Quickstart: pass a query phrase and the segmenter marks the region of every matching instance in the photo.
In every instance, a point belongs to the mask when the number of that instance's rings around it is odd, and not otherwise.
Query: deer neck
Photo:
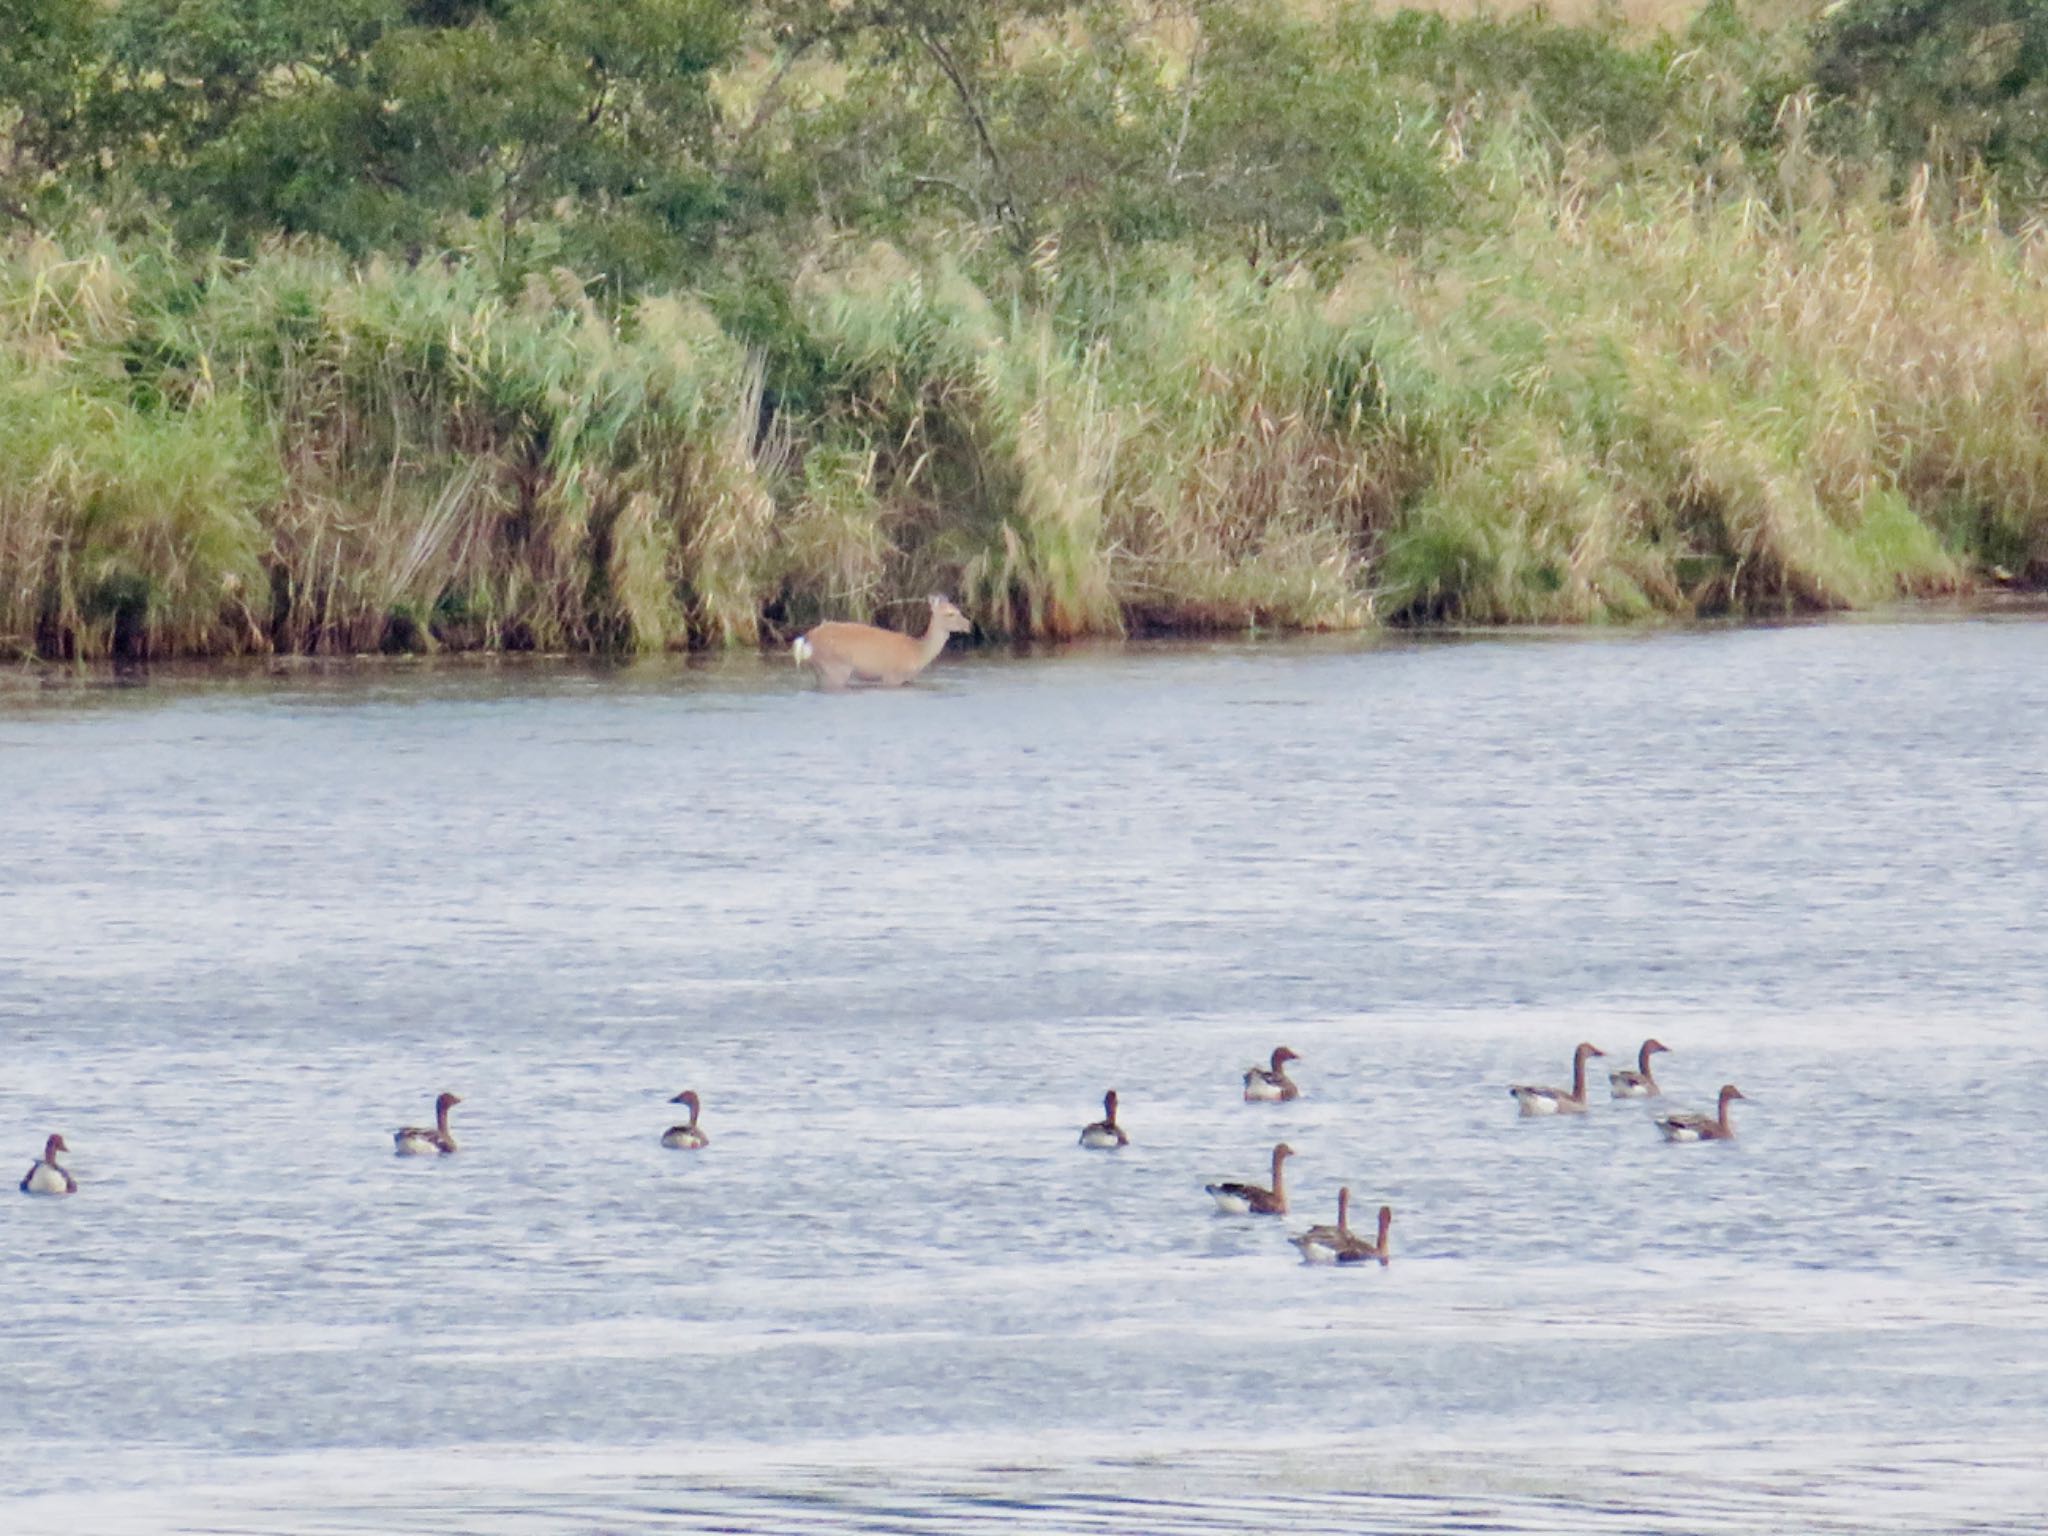
[[[919,666],[920,670],[929,665],[944,648],[950,636],[950,631],[943,626],[938,615],[934,612],[918,645]]]

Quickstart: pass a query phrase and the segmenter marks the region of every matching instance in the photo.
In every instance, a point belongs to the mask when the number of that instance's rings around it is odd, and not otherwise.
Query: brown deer
[[[832,621],[819,624],[792,642],[794,662],[811,667],[822,687],[838,690],[853,682],[883,686],[900,686],[915,677],[935,659],[953,633],[972,633],[973,623],[946,596],[930,596],[930,621],[919,639],[866,624]]]

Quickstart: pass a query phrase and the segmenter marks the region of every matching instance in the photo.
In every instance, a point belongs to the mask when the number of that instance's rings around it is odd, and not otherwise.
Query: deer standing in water
[[[946,596],[930,596],[930,621],[921,639],[866,624],[832,621],[819,624],[791,643],[795,663],[810,666],[824,688],[840,689],[852,682],[896,687],[914,678],[934,660],[953,633],[972,633],[973,623]]]

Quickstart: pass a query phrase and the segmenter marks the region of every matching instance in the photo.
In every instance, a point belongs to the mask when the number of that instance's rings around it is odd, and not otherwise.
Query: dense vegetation
[[[1852,606],[1995,580],[2048,581],[2048,263],[2038,199],[2048,173],[2048,0],[1851,0],[1825,8],[1704,4],[1669,31],[1524,13],[1457,18],[1343,2],[1249,7],[1230,0],[292,0],[0,0],[0,650],[49,657],[462,646],[614,649],[757,642],[826,615],[887,615],[901,598],[952,589],[990,633],[1055,636],[1148,627],[1599,620]]]

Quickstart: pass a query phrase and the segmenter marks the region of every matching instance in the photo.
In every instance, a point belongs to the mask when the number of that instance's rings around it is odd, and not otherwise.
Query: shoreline
[[[1056,640],[994,637],[952,645],[920,680],[926,685],[963,661],[993,663],[1230,651],[1263,652],[1281,648],[1318,655],[1457,644],[1619,642],[1793,628],[1950,624],[2001,620],[2048,621],[2048,590],[1991,587],[1947,596],[1903,598],[1868,608],[1766,616],[1661,617],[1624,624],[1444,624],[1373,627],[1346,631],[1278,629],[1160,631]],[[485,675],[494,672],[607,678],[697,676],[774,677],[788,672],[807,689],[813,685],[790,665],[785,646],[770,645],[625,654],[566,650],[442,649],[431,652],[388,652],[186,655],[157,659],[96,658],[84,660],[25,657],[0,670],[0,705],[31,691],[70,688],[83,690],[321,678]]]

